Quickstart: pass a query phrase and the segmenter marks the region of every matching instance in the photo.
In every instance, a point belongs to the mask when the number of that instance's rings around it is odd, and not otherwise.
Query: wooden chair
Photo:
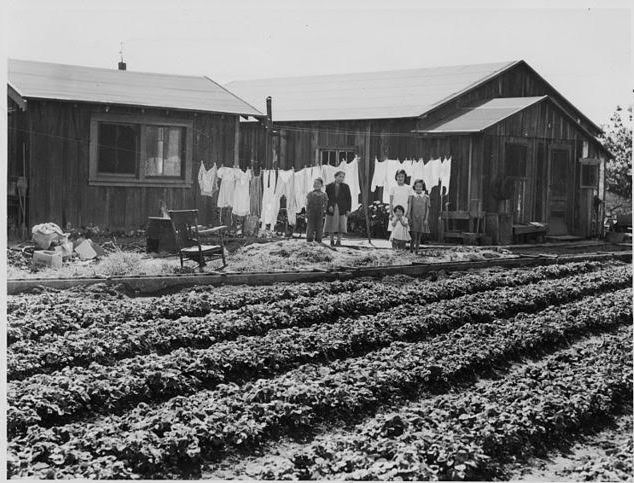
[[[458,229],[454,226],[456,222],[468,222],[470,219],[469,212],[465,211],[441,211],[442,227],[442,240],[457,240],[464,241],[464,230]]]
[[[193,210],[168,210],[174,232],[181,264],[181,268],[183,267],[184,259],[190,259],[198,262],[200,270],[206,265],[205,260],[222,259],[223,265],[223,269],[226,265],[224,250],[224,240],[223,235],[228,226],[220,226],[209,229],[201,230],[198,229],[197,219],[198,209]],[[219,245],[212,245],[202,244],[200,241],[200,235],[218,235],[219,241]]]

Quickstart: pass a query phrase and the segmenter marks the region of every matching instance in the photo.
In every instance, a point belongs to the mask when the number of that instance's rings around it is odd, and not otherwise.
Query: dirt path
[[[632,414],[627,414],[620,417],[609,427],[598,433],[587,436],[566,451],[553,452],[548,459],[533,459],[529,463],[510,471],[510,480],[535,481],[633,481],[633,445],[632,441],[633,419]]]

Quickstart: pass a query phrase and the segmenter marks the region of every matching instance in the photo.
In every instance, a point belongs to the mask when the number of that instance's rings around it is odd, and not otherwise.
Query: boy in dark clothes
[[[306,236],[307,242],[312,242],[313,240],[319,243],[322,241],[323,225],[327,207],[328,197],[322,190],[323,184],[323,180],[320,178],[315,178],[313,186],[314,190],[308,193],[306,205],[306,213],[307,231]]]

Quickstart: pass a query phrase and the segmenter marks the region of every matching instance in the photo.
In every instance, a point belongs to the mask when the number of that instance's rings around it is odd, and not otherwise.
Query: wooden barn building
[[[171,209],[201,209],[201,222],[212,223],[213,210],[211,198],[200,196],[196,178],[201,160],[232,166],[238,162],[239,118],[262,117],[259,111],[207,77],[157,74],[126,71],[124,62],[116,69],[95,68],[17,60],[9,60],[8,71],[8,192],[9,223],[23,223],[28,227],[44,222],[54,222],[62,227],[95,225],[115,230],[129,230],[144,227],[149,216],[159,216],[161,202]]]
[[[431,189],[433,232],[437,238],[447,238],[451,234],[468,234],[478,226],[487,239],[500,243],[521,239],[520,235],[547,228],[547,235],[562,237],[588,237],[598,233],[602,216],[598,199],[604,199],[604,164],[610,155],[597,139],[601,130],[523,60],[513,62],[339,75],[326,75],[231,82],[226,87],[264,113],[268,96],[272,97],[272,126],[256,122],[242,122],[239,155],[242,164],[265,160],[270,165],[275,159],[281,169],[298,168],[322,162],[333,163],[356,154],[361,158],[360,178],[363,198],[375,196],[368,189],[376,160],[452,157],[450,190],[441,201],[437,186]]]

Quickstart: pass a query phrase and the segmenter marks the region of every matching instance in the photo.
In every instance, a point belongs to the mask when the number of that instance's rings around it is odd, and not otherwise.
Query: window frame
[[[340,153],[354,153],[355,157],[358,156],[358,147],[339,147],[319,146],[317,149],[318,162],[322,165],[322,153],[326,151],[331,151],[335,152],[336,159],[339,160]],[[337,166],[341,163],[338,160],[336,164],[331,166]],[[353,160],[346,160],[347,163]]]
[[[137,186],[167,188],[171,187],[178,188],[190,188],[193,184],[192,177],[193,121],[168,117],[141,115],[133,115],[102,113],[95,113],[91,115],[90,126],[89,171],[89,186],[108,186],[131,187]],[[99,142],[99,123],[130,124],[139,125],[139,141],[138,156],[136,162],[136,174],[110,173],[98,173]],[[178,127],[185,128],[184,145],[184,175],[179,177],[156,175],[145,175],[145,160],[147,151],[146,140],[146,126],[171,127]]]
[[[594,189],[598,190],[600,183],[600,174],[601,160],[597,158],[580,158],[580,171],[579,176],[581,189]],[[593,166],[596,170],[596,180],[595,184],[591,185],[585,185],[584,182],[583,171],[585,166]]]

